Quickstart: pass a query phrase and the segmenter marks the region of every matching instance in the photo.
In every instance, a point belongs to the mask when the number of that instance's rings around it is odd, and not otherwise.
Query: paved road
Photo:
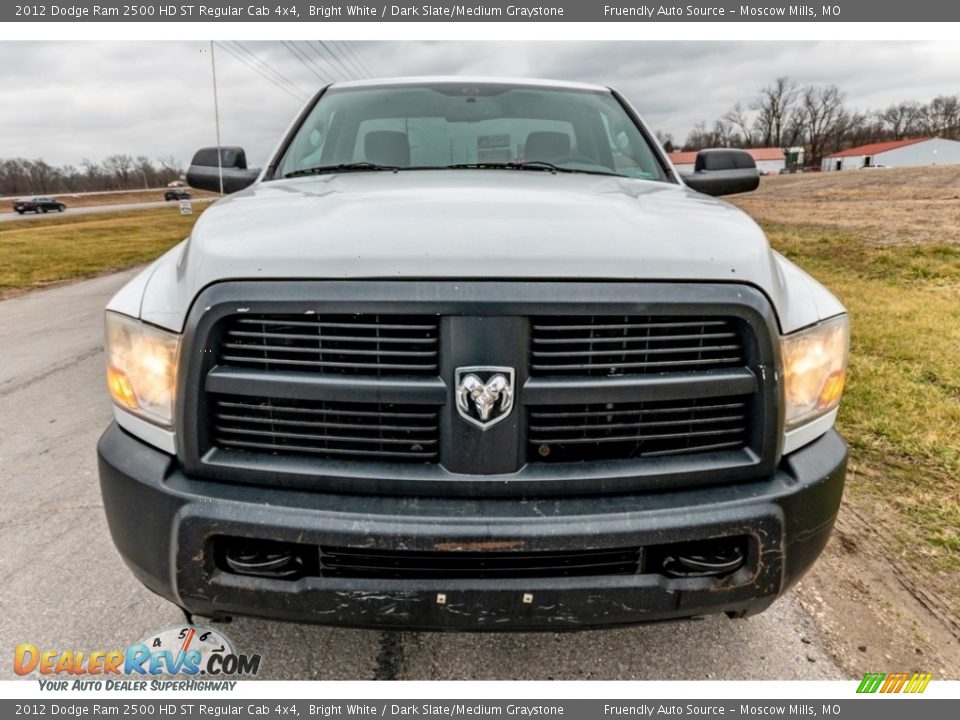
[[[22,215],[12,212],[0,212],[0,222],[28,221],[34,219],[43,218],[47,219],[99,213],[112,212],[168,207],[176,207],[177,203],[173,201],[152,201],[150,202],[126,203],[68,208],[62,213],[52,212],[39,214],[30,212]],[[194,200],[194,202],[203,202],[203,200]]]
[[[95,441],[112,416],[103,388],[102,306],[131,272],[40,291],[0,303],[0,474],[0,549],[0,657],[10,657],[17,642],[31,642],[48,649],[108,649],[126,646],[149,633],[182,622],[180,611],[139,586],[114,550],[106,527],[96,473]],[[561,679],[830,679],[842,676],[822,647],[813,623],[790,594],[765,613],[749,620],[731,621],[722,616],[695,622],[663,624],[619,630],[561,634],[453,635],[346,630],[243,619],[222,627],[241,651],[262,653],[266,676],[277,679],[432,679]],[[0,662],[0,678],[13,675],[10,662]]]

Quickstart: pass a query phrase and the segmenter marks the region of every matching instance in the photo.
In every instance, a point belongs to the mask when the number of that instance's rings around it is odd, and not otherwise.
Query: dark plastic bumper
[[[813,564],[830,535],[842,496],[847,456],[845,442],[833,431],[784,459],[773,476],[762,481],[638,495],[534,499],[416,498],[336,495],[205,481],[183,476],[174,458],[139,441],[114,424],[104,434],[98,446],[101,487],[112,538],[129,567],[149,589],[197,615],[249,615],[334,625],[443,630],[553,630],[620,625],[722,612],[742,616],[764,610]],[[650,570],[631,575],[543,578],[410,580],[306,577],[294,581],[236,575],[218,568],[210,543],[219,536],[352,548],[430,551],[489,543],[526,552],[653,546],[722,537],[747,536],[750,545],[745,566],[725,578],[672,578]]]

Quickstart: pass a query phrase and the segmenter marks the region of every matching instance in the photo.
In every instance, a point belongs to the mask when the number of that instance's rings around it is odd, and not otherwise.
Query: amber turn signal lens
[[[127,377],[120,371],[112,367],[107,367],[107,379],[108,389],[113,400],[120,405],[133,409],[137,409],[139,407],[132,387]]]

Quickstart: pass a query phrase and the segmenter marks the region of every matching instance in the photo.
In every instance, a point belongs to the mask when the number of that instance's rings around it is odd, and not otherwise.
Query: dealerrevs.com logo
[[[226,678],[256,676],[260,669],[261,656],[257,654],[241,654],[236,652],[231,641],[221,631],[197,626],[178,626],[154,633],[123,650],[65,650],[43,649],[32,643],[17,644],[14,655],[14,671],[19,676],[38,674],[46,678],[40,680],[43,689],[59,690],[72,689],[144,690],[147,680],[115,680],[116,675],[131,678],[147,678],[159,676],[187,677],[195,680],[199,675],[211,681]],[[151,680],[150,689],[188,689],[178,684]],[[203,682],[205,689],[232,689],[234,682],[218,683],[226,687],[218,688],[216,682]],[[48,676],[67,676],[73,680],[54,680]]]

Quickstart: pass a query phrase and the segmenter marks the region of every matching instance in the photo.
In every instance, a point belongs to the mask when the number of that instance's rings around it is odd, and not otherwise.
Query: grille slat
[[[617,355],[626,356],[650,354],[667,354],[702,353],[706,351],[715,352],[735,350],[740,350],[740,344],[714,346],[708,349],[696,347],[663,347],[643,349],[623,349],[616,351]],[[537,351],[537,357],[589,357],[598,354],[594,349],[585,351]]]
[[[345,423],[327,422],[284,420],[265,418],[254,418],[235,415],[229,415],[217,413],[215,417],[219,420],[228,421],[238,421],[248,423],[278,425],[309,428],[313,427],[329,429],[351,429],[359,427],[356,423]],[[385,425],[381,424],[377,427],[382,431],[409,431],[411,427],[400,425]],[[419,430],[435,432],[439,426],[431,426],[415,427]]]
[[[604,324],[603,318],[594,318],[598,321],[585,324],[566,324],[562,322],[554,322],[547,324],[533,324],[534,330],[563,332],[579,330],[614,330],[637,329],[679,328],[696,327],[718,327],[727,325],[727,320],[662,321],[638,322],[625,321],[620,323]]]
[[[617,343],[662,342],[689,340],[698,340],[702,339],[717,340],[736,338],[736,333],[730,332],[722,333],[709,333],[697,334],[642,337],[615,337],[607,339],[601,338],[592,338],[591,342],[595,345]],[[536,344],[566,344],[571,342],[569,338],[563,337],[559,338],[535,337],[531,340]]]
[[[745,353],[739,325],[734,319],[711,316],[598,316],[552,317],[545,316],[532,318],[531,355],[531,376],[613,376],[686,371],[741,366],[744,362]]]
[[[620,410],[601,409],[599,410],[575,411],[550,411],[534,410],[530,412],[530,418],[547,418],[596,417],[626,415],[636,415],[638,411],[634,409]],[[700,411],[737,409],[743,407],[743,403],[709,404],[705,401],[699,407]],[[643,410],[643,415],[655,415],[675,412],[675,409],[670,407],[656,408],[651,407]]]
[[[418,579],[521,578],[636,574],[640,572],[640,548],[626,548],[563,552],[485,551],[395,551],[320,547],[320,575],[327,577]]]
[[[268,338],[277,338],[315,341],[318,336],[314,334],[271,332],[259,332],[230,330],[226,333],[231,337]],[[380,344],[405,343],[409,344],[411,339],[407,337],[378,336],[376,339]],[[371,337],[357,336],[337,336],[338,340],[346,342],[364,342],[369,341]],[[418,339],[419,343],[427,344],[436,343],[436,338],[423,337]]]
[[[545,462],[638,458],[703,452],[744,447],[747,439],[747,398],[738,398],[737,402],[718,403],[708,400],[669,401],[530,408],[529,440],[529,460]]]
[[[404,363],[394,363],[380,362],[372,363],[350,362],[334,362],[273,358],[260,360],[249,356],[223,354],[220,359],[226,363],[241,365],[256,363],[260,363],[264,365],[274,365],[297,366],[307,368],[316,368],[331,371],[335,369],[350,370],[356,370],[360,373],[367,369],[375,368],[379,371],[388,370],[399,370],[420,371],[428,367],[436,369],[436,364],[431,365]]]
[[[603,425],[604,429],[626,429],[635,428],[639,430],[645,428],[671,426],[682,426],[721,422],[741,422],[745,419],[743,414],[717,418],[696,418],[684,420],[658,421],[631,423],[610,423]],[[570,430],[579,431],[583,430],[583,425],[565,425],[561,426],[537,425],[529,425],[529,431],[557,431]]]
[[[218,425],[215,429],[221,433],[228,433],[236,435],[247,435],[267,437],[282,440],[290,439],[295,440],[307,440],[319,442],[352,443],[361,444],[365,443],[382,444],[416,444],[421,445],[436,444],[437,440],[417,437],[407,438],[367,437],[347,435],[304,433],[256,430]]]
[[[280,455],[286,454],[336,458],[342,456],[426,462],[437,460],[439,440],[438,412],[423,412],[423,405],[413,410],[406,406],[371,403],[352,403],[254,398],[244,401],[226,400],[214,395],[211,399],[211,426],[216,445],[241,450],[268,450]]]
[[[683,433],[638,434],[630,435],[615,435],[573,438],[541,436],[535,437],[532,441],[538,444],[570,444],[593,443],[628,442],[667,440],[704,437],[720,435],[737,434],[743,432],[743,426],[727,429],[698,431]]]
[[[275,324],[286,326],[294,326],[328,328],[370,329],[371,325],[370,321],[360,322],[347,322],[343,321],[335,322],[322,319],[330,316],[315,316],[318,320],[302,320],[290,319],[290,316],[272,316],[239,317],[234,321],[238,324],[254,324],[258,325]],[[412,330],[421,331],[434,329],[437,323],[419,324],[392,324],[388,321],[384,322],[376,321],[376,326],[380,331],[387,330]],[[394,317],[392,316],[365,316],[374,318],[379,317]]]
[[[341,349],[336,352],[341,355],[378,356],[403,357],[435,357],[435,351],[407,351],[403,350],[389,351],[358,349]],[[266,352],[273,351],[295,353],[317,353],[316,349],[303,347],[290,347],[271,345],[260,345],[257,349]],[[248,350],[250,346],[240,343],[228,343],[221,344],[221,348]]]
[[[536,374],[557,374],[562,371],[618,370],[626,371],[668,367],[687,368],[694,366],[731,366],[741,361],[737,355],[719,358],[702,358],[694,360],[681,360],[638,362],[591,362],[571,364],[555,363],[533,363],[531,367],[533,371],[542,371]],[[592,360],[603,354],[597,352],[591,354]],[[624,353],[615,353],[622,356]]]
[[[286,444],[283,450],[297,454],[302,453],[326,457],[349,456],[364,458],[388,459],[397,461],[412,460],[430,461],[436,457],[436,453],[426,452],[421,453],[368,450],[356,450],[340,448],[319,448]],[[240,449],[276,450],[276,443],[241,441],[222,439],[218,443],[224,447]]]
[[[439,367],[438,358],[439,319],[435,316],[371,315],[313,315],[257,314],[231,317],[226,323],[219,349],[218,360],[222,365],[270,370],[284,368],[302,372],[377,376],[436,375]]]

